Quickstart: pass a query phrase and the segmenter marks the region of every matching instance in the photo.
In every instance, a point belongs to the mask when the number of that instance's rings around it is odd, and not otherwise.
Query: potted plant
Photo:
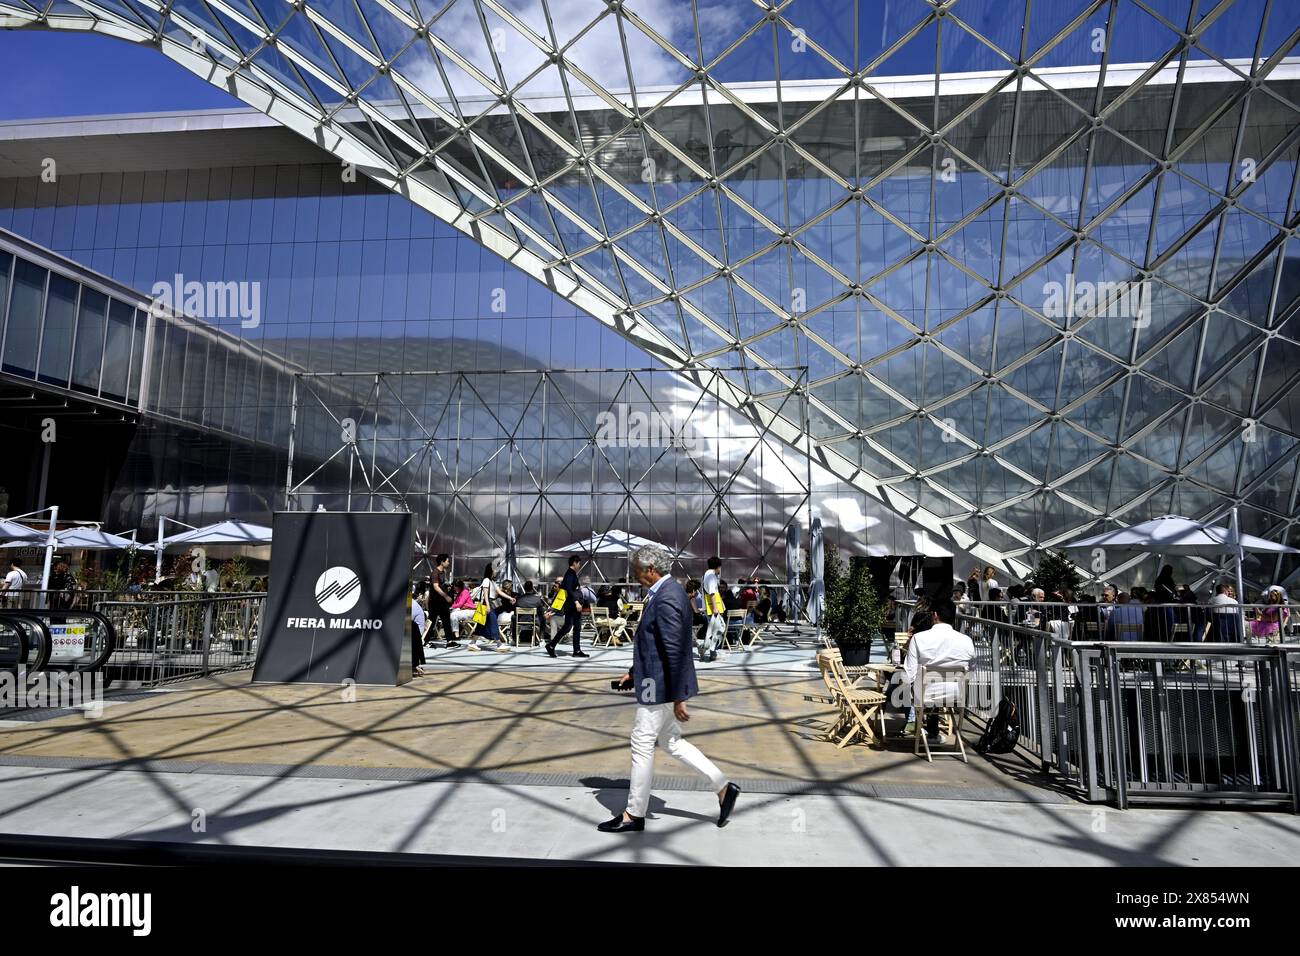
[[[886,619],[886,610],[876,591],[867,560],[852,560],[847,574],[837,575],[834,583],[827,581],[827,600],[824,622],[827,633],[840,650],[846,666],[858,666],[868,663],[872,640],[883,640],[881,629]]]

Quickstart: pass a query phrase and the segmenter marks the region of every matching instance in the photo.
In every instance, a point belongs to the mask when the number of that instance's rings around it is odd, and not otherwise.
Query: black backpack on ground
[[[1018,713],[1015,703],[1007,697],[1002,697],[996,713],[975,745],[976,751],[981,754],[1003,754],[1012,752],[1015,748],[1019,735]]]

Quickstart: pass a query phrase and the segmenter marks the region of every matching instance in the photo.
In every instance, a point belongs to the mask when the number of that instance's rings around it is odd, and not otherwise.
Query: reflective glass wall
[[[102,362],[105,398],[118,374],[127,374],[115,309],[139,322],[130,400],[146,408],[105,516],[114,527],[152,527],[160,513],[195,525],[233,515],[262,522],[284,505],[293,388],[301,373],[294,465],[297,483],[309,478],[293,506],[412,508],[421,518],[422,539],[475,561],[499,552],[509,523],[519,537],[521,553],[542,553],[611,528],[635,533],[696,555],[718,552],[768,576],[783,575],[783,533],[791,519],[806,527],[809,482],[824,502],[828,534],[849,552],[915,552],[925,545],[908,524],[793,453],[759,440],[760,431],[676,375],[596,370],[657,367],[652,357],[410,202],[324,165],[67,175],[51,185],[36,177],[0,180],[0,226],[68,257],[71,275],[79,262],[139,292],[132,306],[91,291],[78,296],[76,281],[39,269],[22,260],[4,259],[4,289],[14,288],[5,370],[34,378],[38,356],[81,388],[93,361]],[[597,452],[591,440],[604,412],[623,424],[655,411],[707,441],[707,461],[694,468],[666,433],[636,451],[615,434],[615,446]],[[401,384],[404,406],[373,400],[373,375],[319,378],[321,372],[403,372],[465,373],[449,419],[447,386],[435,377]],[[365,463],[393,480],[364,503],[363,473],[340,455],[340,418],[358,421]],[[412,453],[424,429],[439,435],[439,464],[409,488]],[[589,369],[536,383],[494,371],[549,368]],[[157,315],[146,341],[150,302],[173,306],[178,314]],[[504,422],[513,422],[513,446],[501,455]],[[371,462],[365,439],[379,433],[381,440]],[[524,489],[530,467],[543,488]],[[80,323],[63,321],[63,298]],[[147,394],[138,394],[142,360]]]

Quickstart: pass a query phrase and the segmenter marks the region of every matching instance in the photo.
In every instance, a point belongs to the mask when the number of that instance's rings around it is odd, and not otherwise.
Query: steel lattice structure
[[[810,0],[292,0],[2,0],[0,26],[90,30],[148,44],[468,233],[676,370],[742,365],[720,397],[837,476],[980,558],[1024,571],[1031,553],[1104,522],[1126,523],[1169,510],[1211,519],[1240,503],[1250,532],[1295,539],[1300,331],[1287,248],[1295,243],[1299,91],[1293,10],[1279,0],[947,0],[898,3]],[[1046,304],[1050,284],[1139,284],[1150,299],[1139,321],[1117,320],[1106,296],[1058,316]],[[793,364],[810,368],[808,429],[774,410],[793,383],[776,369]],[[1133,35],[1143,41],[1142,59],[1115,57]],[[1262,572],[1281,580],[1297,570],[1285,561]]]
[[[653,367],[532,370],[300,374],[294,385],[285,503],[290,510],[384,510],[398,508],[412,512],[427,543],[425,555],[447,549],[458,564],[499,557],[509,528],[518,536],[519,550],[541,570],[549,556],[578,539],[599,540],[612,533],[636,535],[668,546],[680,562],[720,555],[745,578],[756,575],[783,579],[787,529],[810,524],[814,505],[810,458],[793,454],[763,426],[745,420],[714,393],[729,390],[726,367],[697,373],[704,387],[689,384],[677,374]],[[782,418],[805,422],[806,369],[782,368],[794,383],[777,408]],[[333,440],[333,454],[296,455],[298,442],[322,450]],[[603,378],[609,381],[597,391],[583,383]],[[628,571],[622,559],[613,561],[621,575]]]

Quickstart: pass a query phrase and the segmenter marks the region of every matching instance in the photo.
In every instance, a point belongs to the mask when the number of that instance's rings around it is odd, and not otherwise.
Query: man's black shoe
[[[454,648],[460,646],[459,642],[455,641],[448,641],[445,646],[448,648]]]
[[[602,832],[614,833],[633,832],[640,832],[644,830],[644,818],[633,818],[629,821],[625,819],[623,813],[614,818],[598,825],[597,829]]]
[[[551,642],[546,642],[545,647],[546,653],[552,658],[556,658],[555,646]]]
[[[584,652],[576,651],[570,656],[578,658],[587,658],[590,656]]]
[[[737,785],[729,782],[726,787],[726,789],[720,804],[720,811],[717,824],[720,828],[725,825],[734,807],[737,798],[741,791]]]

